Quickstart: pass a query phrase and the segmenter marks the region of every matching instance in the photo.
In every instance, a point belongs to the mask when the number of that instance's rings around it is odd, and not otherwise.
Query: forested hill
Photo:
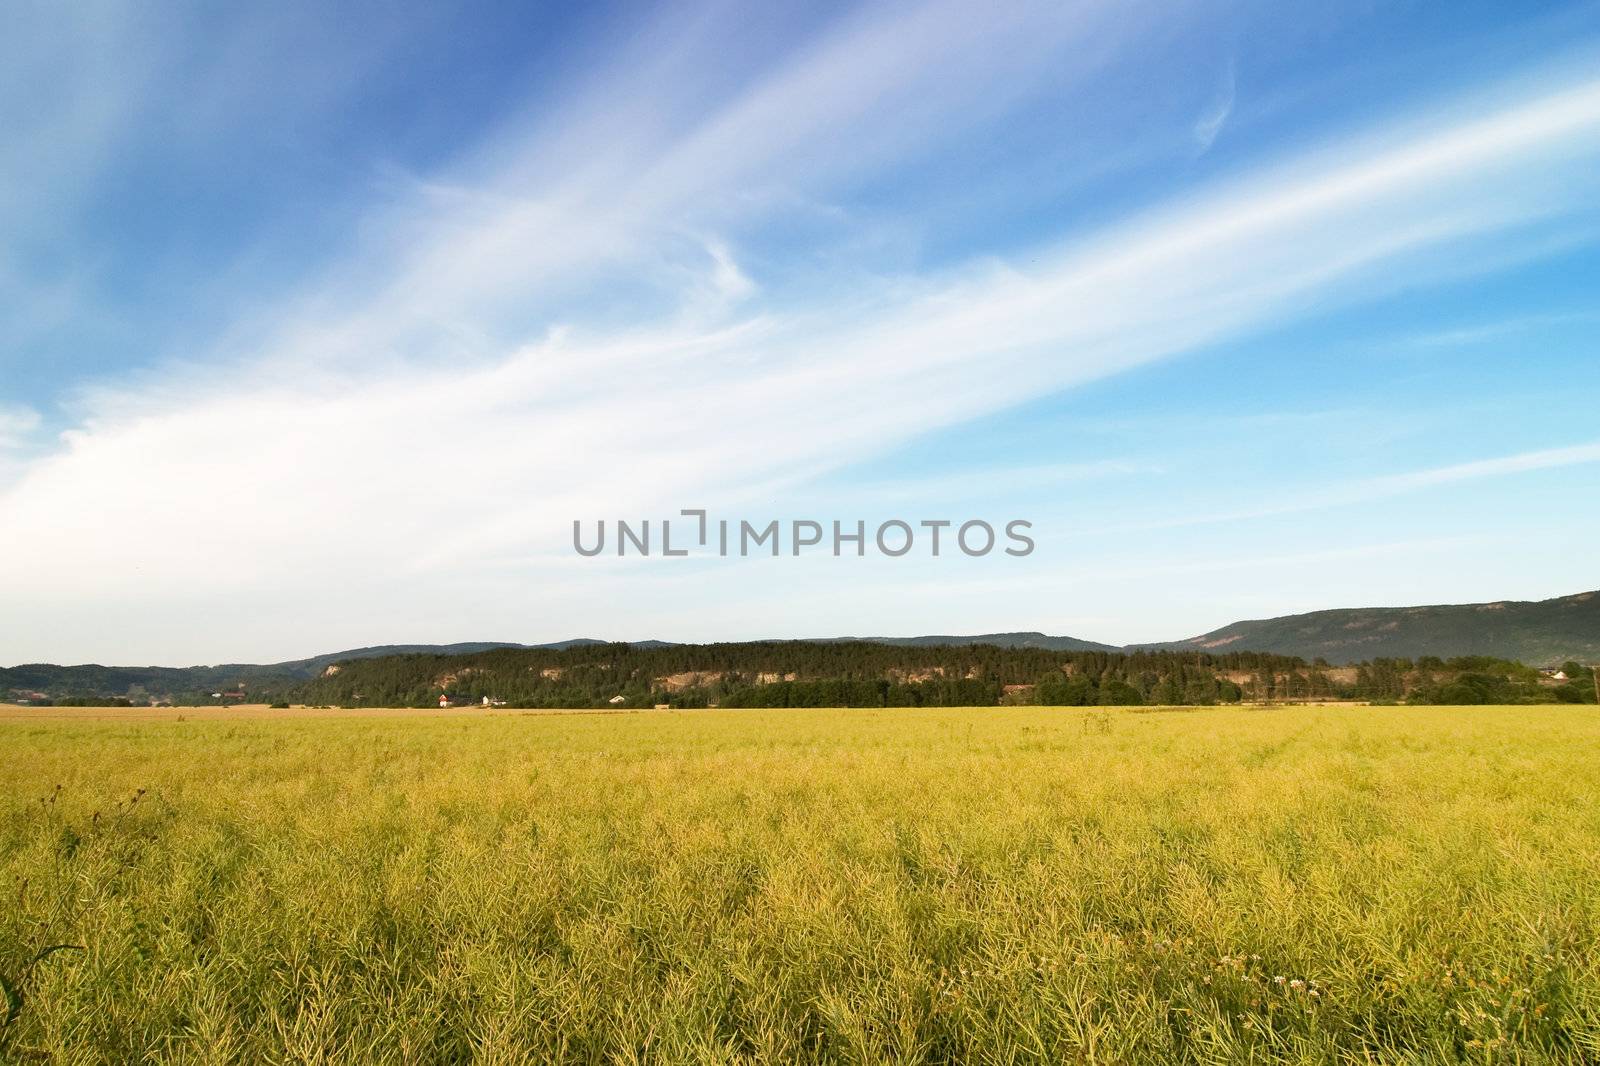
[[[1042,684],[1053,703],[1141,702],[1147,694],[1164,702],[1234,700],[1255,677],[1286,676],[1306,669],[1300,659],[1238,652],[1219,656],[1167,653],[1133,654],[986,645],[897,645],[860,641],[772,641],[640,648],[622,644],[580,646],[561,650],[536,649],[500,650],[465,656],[399,656],[340,663],[292,693],[299,702],[347,705],[427,705],[446,697],[468,704],[486,698],[513,706],[551,707],[680,705],[684,706],[988,705]]]
[[[1383,659],[1344,668],[1273,653],[1168,651],[1107,652],[980,644],[925,645],[846,641],[790,641],[692,645],[574,643],[564,647],[498,647],[453,654],[433,652],[359,656],[326,664],[315,679],[262,673],[245,677],[234,667],[130,670],[100,667],[21,667],[0,673],[40,683],[48,678],[34,671],[64,671],[54,692],[26,702],[267,702],[360,707],[463,705],[534,707],[982,706],[1009,703],[1064,705],[1210,704],[1222,702],[1335,698],[1463,703],[1593,702],[1594,684],[1580,663],[1563,664],[1564,677],[1549,677],[1523,664],[1496,659]],[[207,682],[199,692],[192,687],[197,675]]]
[[[585,638],[540,645],[493,642],[365,647],[285,662],[177,668],[33,665],[0,668],[0,699],[26,702],[131,700],[255,702],[283,699],[371,706],[436,702],[440,696],[484,697],[527,706],[588,706],[622,697],[623,706],[823,699],[818,682],[887,687],[832,692],[833,702],[994,702],[987,697],[1022,699],[1020,685],[1075,702],[1128,698],[1127,684],[1141,700],[1175,703],[1227,699],[1234,690],[1255,697],[1324,695],[1395,699],[1447,683],[1459,674],[1484,672],[1470,664],[1450,666],[1444,660],[1505,659],[1540,667],[1600,662],[1600,591],[1535,602],[1333,610],[1236,623],[1186,641],[1125,648],[1039,632],[679,645],[650,640],[618,645]],[[1363,670],[1318,669],[1317,662],[1336,667],[1364,662]],[[1490,672],[1506,679],[1516,671],[1496,665]]]
[[[1325,660],[1336,665],[1380,658],[1495,656],[1543,666],[1569,661],[1600,662],[1600,592],[1586,592],[1542,601],[1501,601],[1478,604],[1329,610],[1262,620],[1240,621],[1189,640],[1147,646],[1153,649],[1216,651],[1246,649]]]
[[[1592,681],[1578,663],[1567,664],[1572,680],[1548,678],[1529,666],[1491,658],[1384,660],[1340,669],[1294,657],[1267,653],[1123,652],[1071,651],[987,645],[894,646],[880,643],[790,641],[655,647],[588,645],[564,649],[504,649],[463,656],[409,655],[336,663],[316,680],[294,687],[285,697],[295,702],[348,706],[429,706],[441,702],[536,707],[982,706],[1009,702],[1060,705],[1204,704],[1248,700],[1351,698],[1462,703],[1593,702]]]

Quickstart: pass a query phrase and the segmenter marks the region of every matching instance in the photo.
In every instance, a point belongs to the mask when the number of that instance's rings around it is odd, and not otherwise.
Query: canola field
[[[1299,707],[1155,710],[1008,708],[575,714],[158,714],[135,718],[14,711],[0,721],[0,1062],[387,1063],[988,1063],[1600,1063],[1600,715],[1588,707]]]

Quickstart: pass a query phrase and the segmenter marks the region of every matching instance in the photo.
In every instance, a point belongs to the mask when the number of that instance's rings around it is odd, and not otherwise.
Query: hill
[[[1187,640],[1149,645],[1150,649],[1218,652],[1240,650],[1296,656],[1311,660],[1321,658],[1335,665],[1380,658],[1491,656],[1543,666],[1569,661],[1600,662],[1600,592],[1586,592],[1542,601],[1499,601],[1487,603],[1390,608],[1335,609],[1259,620],[1240,621]]]
[[[1116,652],[1123,651],[1122,647],[1066,636],[1050,636],[1040,632],[1013,632],[974,635],[970,636],[936,635],[909,637],[862,637],[816,638],[816,642],[865,642],[890,646],[911,647],[952,647],[982,645],[1006,648],[1035,648],[1054,651],[1093,651]]]
[[[252,666],[221,668],[271,671],[274,675],[304,678],[315,677],[333,662],[407,654],[471,654],[502,648],[523,648],[529,645],[504,642],[461,642],[444,645],[392,645],[372,646],[325,654],[305,659],[288,661],[259,667]]]

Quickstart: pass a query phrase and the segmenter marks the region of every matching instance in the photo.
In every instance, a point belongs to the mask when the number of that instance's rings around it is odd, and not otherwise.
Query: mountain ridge
[[[1035,648],[1062,651],[1096,651],[1121,652],[1124,647],[1068,636],[1050,636],[1038,631],[1018,631],[1014,632],[980,634],[968,636],[954,635],[934,635],[903,637],[866,637],[804,638],[811,642],[845,642],[856,641],[904,647],[990,645],[998,647]]]

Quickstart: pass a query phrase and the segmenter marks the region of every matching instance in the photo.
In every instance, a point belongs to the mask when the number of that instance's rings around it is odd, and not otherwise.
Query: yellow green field
[[[0,723],[0,966],[17,1008],[0,1036],[0,1061],[112,1062],[1600,1062],[1600,718],[1592,708],[1291,707],[1176,711],[1015,708],[558,715],[109,718],[14,715]],[[26,965],[39,948],[64,943],[83,947]]]

